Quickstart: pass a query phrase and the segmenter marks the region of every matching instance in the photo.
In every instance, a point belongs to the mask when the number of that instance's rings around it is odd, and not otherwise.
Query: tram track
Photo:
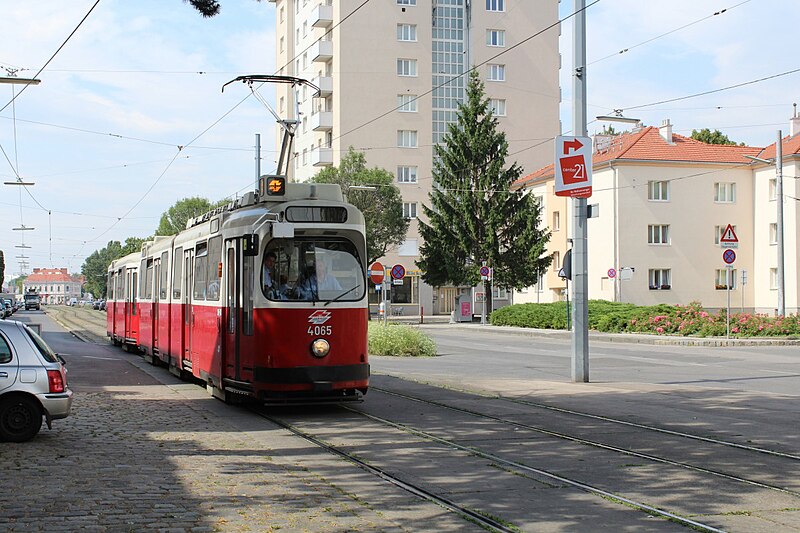
[[[452,411],[486,419],[505,424],[521,429],[538,433],[559,439],[618,453],[657,463],[673,466],[747,485],[766,489],[786,494],[800,499],[800,491],[757,480],[745,478],[737,475],[672,459],[608,444],[529,424],[440,402],[385,389],[380,387],[372,386],[371,390],[401,398],[411,401],[425,404]],[[774,456],[794,460],[794,456],[787,454],[775,453]],[[768,453],[764,450],[755,449],[756,453]]]
[[[554,486],[567,486],[620,505],[700,531],[715,533],[722,533],[724,530],[665,509],[629,498],[617,493],[580,481],[489,452],[473,446],[469,446],[435,434],[381,417],[347,405],[340,405],[339,408],[380,424],[429,442],[488,461],[513,474],[517,472],[530,481],[549,482]],[[453,499],[444,497],[406,480],[402,473],[393,473],[388,469],[375,464],[346,451],[342,447],[334,445],[291,422],[259,410],[258,415],[297,436],[325,450],[350,462],[390,483],[423,499],[433,502],[466,519],[475,522],[490,531],[509,531],[520,532],[521,528],[483,512],[470,509],[457,503]]]
[[[71,307],[62,308],[49,308],[44,312],[71,333],[81,340],[97,344],[104,344],[108,342],[103,333],[106,326],[105,317],[98,316],[96,320],[88,313],[83,311],[79,312]]]

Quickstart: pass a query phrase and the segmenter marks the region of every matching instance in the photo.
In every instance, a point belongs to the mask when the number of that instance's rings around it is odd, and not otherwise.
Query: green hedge
[[[436,355],[436,346],[434,341],[418,329],[403,325],[395,324],[384,325],[376,322],[370,322],[368,334],[368,352],[372,355],[404,356],[409,357],[430,357]]]
[[[698,302],[693,302],[686,306],[661,304],[653,306],[638,306],[601,300],[590,300],[588,307],[590,329],[605,332],[620,332],[707,336],[724,336],[726,332],[726,312],[712,313],[704,311]],[[524,327],[544,329],[566,329],[566,304],[562,302],[543,304],[519,304],[502,308],[490,314],[490,322],[494,325]],[[746,313],[731,314],[731,335],[737,337],[762,336],[788,336],[800,334],[800,320],[797,315],[778,317]]]

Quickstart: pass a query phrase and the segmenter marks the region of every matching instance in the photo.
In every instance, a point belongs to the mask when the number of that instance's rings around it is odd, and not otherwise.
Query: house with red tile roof
[[[775,148],[708,144],[674,133],[668,119],[659,127],[640,127],[630,132],[612,136],[597,135],[594,140],[593,169],[593,194],[587,203],[599,205],[599,216],[588,220],[589,272],[589,298],[629,302],[642,305],[699,301],[708,308],[726,308],[729,284],[733,307],[773,313],[777,302],[773,271],[777,258],[773,243],[775,201],[769,199],[774,190],[775,166],[754,162],[749,156],[767,159],[775,155]],[[551,271],[538,285],[514,296],[514,302],[562,300],[567,285],[557,275],[571,236],[572,216],[570,201],[554,194],[554,165],[549,165],[519,179],[512,187],[528,189],[544,205],[545,219],[553,234],[549,248],[555,260]],[[790,196],[799,197],[796,179],[785,179],[784,185],[789,214],[786,218],[786,257],[793,257],[786,262],[787,313],[798,311],[797,236],[800,232],[796,203]],[[791,135],[783,139],[784,176],[800,176],[800,119],[793,119]],[[730,281],[719,238],[730,224],[739,241]]]
[[[40,296],[42,303],[51,304],[63,304],[68,303],[71,298],[81,298],[81,289],[86,280],[83,275],[69,275],[67,268],[34,268],[32,273],[24,280],[23,284],[24,292],[26,293],[32,290],[37,292]]]

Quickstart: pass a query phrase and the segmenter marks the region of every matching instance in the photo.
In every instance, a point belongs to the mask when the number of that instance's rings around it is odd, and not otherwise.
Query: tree
[[[736,141],[731,141],[727,136],[723,134],[718,130],[711,132],[709,128],[704,128],[700,130],[692,130],[691,138],[708,144],[729,145],[736,145]],[[743,142],[738,145],[741,146],[746,146]]]
[[[174,235],[185,229],[187,221],[191,218],[198,216],[211,210],[220,205],[228,202],[226,200],[222,200],[214,204],[202,197],[192,197],[180,200],[162,214],[159,225],[156,231],[155,235],[163,236],[168,235]]]
[[[214,16],[218,14],[221,6],[217,0],[184,0],[184,2],[190,3],[195,9],[201,13],[203,17],[209,18]]]
[[[515,163],[505,169],[508,143],[503,132],[497,131],[498,122],[489,109],[484,87],[477,74],[472,71],[466,91],[466,102],[459,107],[456,123],[450,123],[442,144],[436,146],[433,171],[434,187],[429,195],[431,206],[422,205],[428,223],[420,222],[420,233],[424,240],[418,264],[425,282],[436,287],[449,284],[474,286],[480,279],[479,268],[484,262],[493,269],[493,283],[504,288],[523,288],[534,284],[552,261],[544,255],[550,232],[540,229],[540,206],[532,195],[510,190],[510,185],[522,175],[522,168]],[[491,292],[485,282],[486,303],[491,310]]]
[[[4,283],[5,268],[4,253],[1,249],[0,252],[0,289],[1,291]]]
[[[338,167],[328,167],[319,172],[312,181],[319,183],[332,183],[339,184],[347,200],[361,211],[365,217],[368,264],[385,255],[389,249],[403,243],[410,222],[403,217],[402,197],[399,190],[394,184],[394,176],[388,171],[375,167],[371,169],[367,168],[365,155],[351,147],[342,159]],[[375,190],[349,190],[354,185],[375,187]]]

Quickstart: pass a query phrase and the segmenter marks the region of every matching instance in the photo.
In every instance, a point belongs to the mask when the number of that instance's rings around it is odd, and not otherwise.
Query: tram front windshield
[[[295,239],[274,239],[267,245],[262,258],[261,281],[262,291],[268,299],[276,301],[357,301],[363,298],[366,290],[365,275],[356,249],[353,243],[344,239],[322,238],[299,238]]]

